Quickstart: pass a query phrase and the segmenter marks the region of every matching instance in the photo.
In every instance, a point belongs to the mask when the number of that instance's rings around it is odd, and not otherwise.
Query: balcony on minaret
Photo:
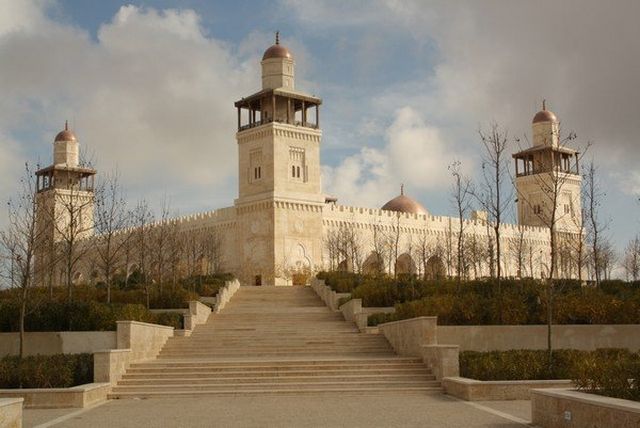
[[[514,154],[516,177],[520,177],[551,172],[579,175],[579,152],[566,147],[535,146]]]
[[[271,123],[280,123],[315,129],[319,129],[319,107],[323,100],[318,98],[283,88],[266,89],[248,97],[240,100],[235,103],[237,111],[238,132]]]

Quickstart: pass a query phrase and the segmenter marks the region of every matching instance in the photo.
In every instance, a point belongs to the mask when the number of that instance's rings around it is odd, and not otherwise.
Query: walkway
[[[529,420],[529,401],[467,403],[442,395],[427,394],[423,396],[394,394],[370,396],[344,395],[337,396],[222,396],[174,399],[114,400],[80,413],[72,409],[65,411],[71,417],[43,427],[124,427],[147,427],[151,428],[170,427],[310,427],[449,427],[453,428],[492,427],[500,428],[523,427],[523,423],[516,423],[513,418]],[[60,416],[62,410],[25,410],[25,428],[33,427]],[[492,409],[510,415],[512,420],[490,413]]]

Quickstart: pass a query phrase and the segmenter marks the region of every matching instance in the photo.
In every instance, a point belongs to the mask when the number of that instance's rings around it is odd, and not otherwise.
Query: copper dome
[[[284,58],[291,59],[292,56],[288,49],[279,43],[279,32],[276,32],[276,37],[275,44],[270,47],[264,52],[262,60],[270,59],[275,58]]]
[[[554,113],[546,109],[546,100],[543,100],[542,109],[542,110],[537,113],[534,117],[532,122],[533,124],[543,122],[557,122],[557,119]]]
[[[58,133],[55,138],[54,142],[65,141],[76,141],[76,137],[73,132],[68,129],[68,123],[69,122],[65,121],[65,129]]]
[[[557,122],[557,119],[554,113],[550,111],[546,110],[542,110],[537,113],[534,117],[532,123],[547,122]]]
[[[384,204],[381,209],[391,211],[414,214],[420,214],[427,215],[428,213],[425,207],[418,202],[411,198],[404,195],[403,189],[401,186],[401,194]]]

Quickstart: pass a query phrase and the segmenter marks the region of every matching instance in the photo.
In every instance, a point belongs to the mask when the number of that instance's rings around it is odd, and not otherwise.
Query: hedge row
[[[0,388],[64,388],[93,382],[93,354],[58,354],[56,355],[45,355],[29,356],[22,359],[14,356],[7,356],[0,359]]]
[[[495,380],[530,380],[553,379],[572,379],[580,390],[613,397],[640,401],[640,353],[633,353],[625,349],[599,349],[595,351],[553,350],[553,369],[549,370],[548,352],[544,350],[515,350],[482,352],[466,351],[460,353],[460,375],[469,378],[488,381]]]
[[[137,304],[106,304],[89,301],[68,303],[55,302],[44,302],[36,307],[32,307],[25,318],[25,331],[116,331],[116,320],[131,320],[171,326],[177,329],[182,328],[182,315],[177,313],[168,313],[154,314],[147,310],[145,306]],[[19,311],[18,305],[13,302],[0,302],[0,332],[14,332],[19,331],[18,317]]]
[[[396,306],[396,314],[369,316],[369,325],[395,320],[424,316],[437,316],[440,325],[454,325],[545,324],[547,315],[547,286],[545,282],[531,279],[515,280],[502,280],[500,292],[494,280],[482,280],[466,281],[459,284],[453,280],[421,280],[408,276],[395,279],[383,276],[371,276],[340,272],[324,273],[317,276],[337,292],[349,292],[353,298],[362,298],[364,307]],[[640,323],[640,283],[627,283],[620,281],[603,282],[600,288],[582,287],[577,281],[564,280],[556,282],[554,290],[553,318],[556,324],[631,324]]]

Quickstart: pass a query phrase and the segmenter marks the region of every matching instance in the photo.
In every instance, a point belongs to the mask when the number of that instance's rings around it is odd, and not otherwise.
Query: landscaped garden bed
[[[320,272],[317,277],[336,292],[351,293],[351,298],[361,298],[364,307],[382,307],[395,306],[396,312],[392,314],[378,314],[369,316],[368,325],[373,326],[386,322],[423,316],[438,316],[438,325],[534,325],[547,324],[547,300],[546,285],[542,280],[526,279],[502,279],[499,293],[495,280],[489,279],[464,281],[459,284],[454,279],[426,280],[407,275],[396,278],[384,275],[367,275],[344,272]],[[555,324],[640,324],[640,282],[603,281],[599,288],[584,287],[576,280],[557,280],[554,289],[553,319]]]
[[[19,388],[66,388],[94,382],[93,354],[58,354],[56,355],[38,355],[21,358],[14,356],[6,356],[0,359],[0,389]]]

